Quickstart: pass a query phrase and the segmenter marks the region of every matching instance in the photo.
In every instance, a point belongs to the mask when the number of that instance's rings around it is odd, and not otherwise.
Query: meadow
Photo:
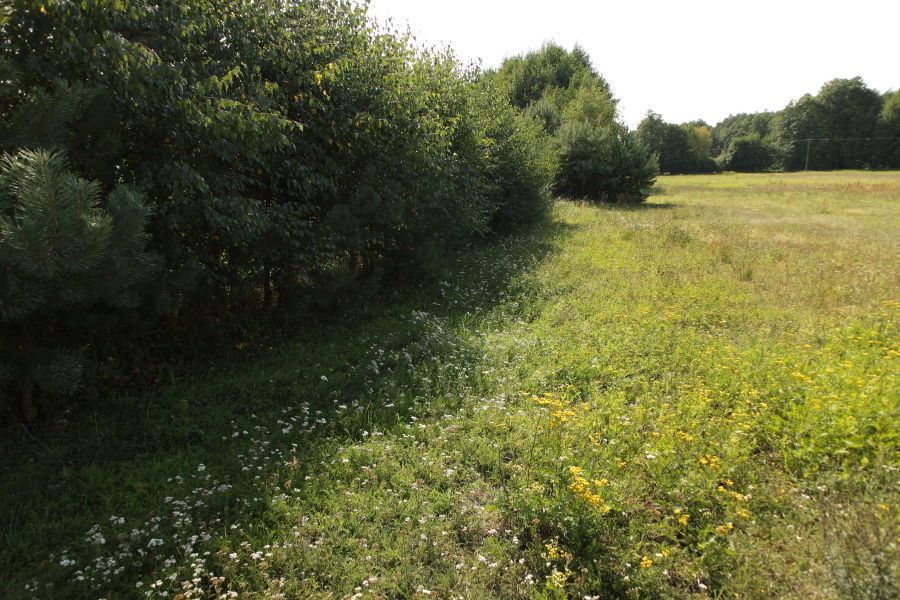
[[[230,360],[205,373],[173,377],[160,392],[111,398],[34,433],[12,426],[3,434],[0,480],[0,592],[7,598],[896,598],[898,593],[898,419],[900,335],[900,173],[893,171],[660,177],[656,194],[640,206],[608,206],[559,200],[547,221],[464,254],[431,282],[392,292],[331,322],[310,327],[252,360]]]

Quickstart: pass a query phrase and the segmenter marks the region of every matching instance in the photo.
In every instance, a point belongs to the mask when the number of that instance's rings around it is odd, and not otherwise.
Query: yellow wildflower
[[[692,440],[693,442],[694,437],[687,433],[682,431],[678,431],[677,433],[676,431],[676,437],[677,437],[681,440],[689,444]]]
[[[650,557],[646,555],[642,557],[640,564],[640,568],[644,569],[648,569],[649,568],[653,565],[653,561]]]
[[[551,574],[547,578],[550,585],[555,588],[560,590],[564,589],[567,583],[569,576],[568,570],[561,572],[556,569],[554,569]]]
[[[721,466],[721,460],[718,456],[714,455],[703,455],[698,459],[700,463],[708,467],[713,470],[718,470]]]

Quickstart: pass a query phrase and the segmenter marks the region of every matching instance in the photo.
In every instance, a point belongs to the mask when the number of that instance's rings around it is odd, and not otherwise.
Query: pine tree
[[[126,186],[119,186],[108,195],[102,205],[100,185],[73,175],[62,152],[22,150],[0,158],[0,384],[19,399],[25,418],[33,418],[35,393],[56,396],[72,393],[80,384],[83,367],[80,349],[87,343],[68,334],[81,312],[102,305],[113,309],[135,307],[140,303],[134,288],[157,268],[154,257],[145,250],[148,238],[145,228],[151,210],[138,193]]]

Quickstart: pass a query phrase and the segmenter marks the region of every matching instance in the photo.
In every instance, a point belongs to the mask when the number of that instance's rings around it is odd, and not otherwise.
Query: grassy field
[[[169,385],[161,394],[112,399],[44,433],[6,432],[0,483],[0,595],[6,598],[704,598],[896,598],[898,593],[898,421],[900,330],[900,173],[830,173],[661,177],[661,192],[640,208],[609,208],[559,202],[549,224],[461,258],[439,281],[398,295],[332,326],[308,330],[264,359]]]

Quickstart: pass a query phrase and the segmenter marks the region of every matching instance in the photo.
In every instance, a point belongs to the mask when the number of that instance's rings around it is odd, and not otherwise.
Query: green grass
[[[333,598],[688,598],[894,598],[898,592],[898,367],[900,331],[900,173],[830,173],[662,177],[663,193],[637,208],[595,207],[560,201],[549,224],[461,258],[439,282],[393,299],[345,322],[304,332],[265,359],[169,385],[160,395],[115,398],[37,435],[7,429],[0,492],[0,589],[4,597]]]

